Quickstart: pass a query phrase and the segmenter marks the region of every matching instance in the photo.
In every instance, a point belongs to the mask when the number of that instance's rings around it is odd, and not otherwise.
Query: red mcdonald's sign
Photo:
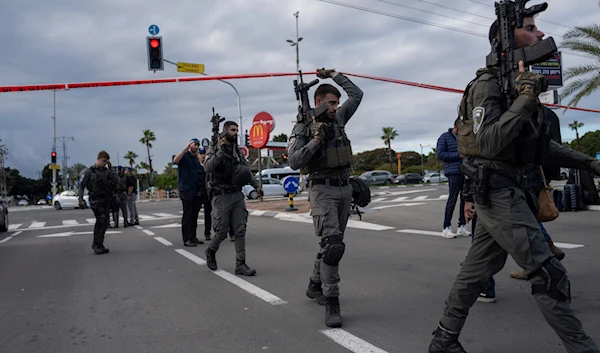
[[[269,130],[265,124],[258,123],[252,126],[249,132],[249,141],[253,147],[259,149],[265,147],[268,142],[269,138]]]

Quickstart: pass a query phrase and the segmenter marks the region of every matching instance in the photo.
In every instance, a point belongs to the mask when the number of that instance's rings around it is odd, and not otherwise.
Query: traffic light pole
[[[54,128],[53,139],[53,144],[52,151],[55,152],[56,150],[56,90],[53,90],[54,99],[53,97],[54,102],[53,107],[54,105],[54,112],[52,117],[53,121]],[[57,192],[57,174],[56,169],[52,168],[52,192],[53,198],[54,198]]]

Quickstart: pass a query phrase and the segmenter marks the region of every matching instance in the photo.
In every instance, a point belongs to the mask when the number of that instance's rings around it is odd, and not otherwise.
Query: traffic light
[[[282,154],[282,159],[285,163],[287,160],[287,154],[283,153],[285,154]]]
[[[57,161],[56,157],[57,155],[55,151],[52,151],[51,154],[51,160],[52,164],[56,164],[56,159]]]
[[[163,53],[162,41],[162,37],[158,37],[147,37],[148,68],[149,71],[160,71],[164,70]]]
[[[245,137],[245,144],[246,146],[250,146],[251,145],[249,139],[248,130],[246,130]]]

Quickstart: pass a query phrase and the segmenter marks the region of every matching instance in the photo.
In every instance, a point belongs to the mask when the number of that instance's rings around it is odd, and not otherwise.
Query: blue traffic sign
[[[295,193],[298,189],[300,184],[297,178],[293,176],[289,176],[285,178],[284,178],[282,182],[283,182],[284,190],[289,193]]]
[[[159,31],[159,27],[158,26],[153,24],[154,25],[151,25],[148,29],[149,33],[152,35],[158,35]]]
[[[596,157],[599,161],[600,159],[600,152],[597,152],[596,155]]]

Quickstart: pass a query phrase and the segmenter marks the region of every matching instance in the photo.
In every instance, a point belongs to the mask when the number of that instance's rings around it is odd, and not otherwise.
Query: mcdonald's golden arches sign
[[[268,142],[269,138],[269,130],[266,124],[258,123],[259,124],[254,124],[251,128],[249,132],[249,141],[253,147],[259,149],[265,147]]]

